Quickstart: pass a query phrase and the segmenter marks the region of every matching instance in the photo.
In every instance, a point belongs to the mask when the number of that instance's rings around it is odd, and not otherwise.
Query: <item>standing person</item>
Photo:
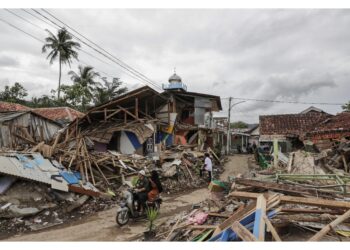
[[[209,153],[205,153],[205,158],[203,167],[200,171],[200,177],[204,176],[203,175],[203,170],[207,171],[208,173],[208,181],[211,182],[212,178],[212,161],[211,161]]]

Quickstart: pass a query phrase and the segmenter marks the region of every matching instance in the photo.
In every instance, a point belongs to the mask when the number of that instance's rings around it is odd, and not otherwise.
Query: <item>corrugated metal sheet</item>
[[[195,97],[195,101],[194,106],[200,108],[212,108],[212,101],[210,99],[201,97]]]
[[[15,136],[12,132],[22,135],[22,133],[19,128],[25,128],[35,141],[38,142],[42,141],[41,134],[43,132],[43,138],[45,142],[50,141],[54,136],[58,130],[63,127],[53,121],[51,121],[33,113],[28,111],[26,112],[8,112],[0,113],[0,147],[7,147],[11,148],[15,143],[19,144],[27,142],[20,139]]]
[[[48,184],[54,189],[68,192],[68,184],[61,176],[56,180],[51,178],[54,175],[59,175],[59,169],[53,166],[49,160],[45,159],[39,154],[26,154],[28,155],[13,153],[12,154],[0,155],[0,173],[4,174],[23,178]],[[61,182],[57,180],[61,180]]]
[[[204,118],[205,114],[205,108],[197,108],[196,106],[194,116],[196,126],[197,125],[204,125],[205,117]]]

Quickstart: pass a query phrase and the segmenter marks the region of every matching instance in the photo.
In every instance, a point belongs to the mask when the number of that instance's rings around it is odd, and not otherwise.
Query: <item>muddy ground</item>
[[[14,236],[4,240],[9,241],[133,241],[139,239],[146,229],[147,221],[134,221],[121,228],[116,224],[115,220],[116,210],[116,205],[114,208],[94,214],[79,221],[75,221],[71,223],[57,226],[53,228],[26,234]],[[202,188],[196,190],[170,196],[164,196],[160,215],[155,224],[160,224],[172,218],[177,214],[189,209],[195,204],[203,201],[208,198],[210,193],[207,188]],[[225,171],[221,174],[220,179],[227,182],[228,176],[237,176],[239,173],[243,175],[249,172],[250,161],[252,156],[246,155],[230,156],[228,161],[225,165]]]

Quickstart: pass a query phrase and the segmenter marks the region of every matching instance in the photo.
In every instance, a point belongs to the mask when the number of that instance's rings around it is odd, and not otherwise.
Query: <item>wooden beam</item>
[[[297,197],[281,195],[279,196],[281,203],[289,203],[302,204],[306,205],[323,207],[334,208],[339,208],[350,209],[350,202],[338,201],[334,200],[330,200],[319,198],[311,198]],[[257,199],[260,194],[258,193],[244,192],[234,191],[229,194],[229,196],[246,199]]]
[[[238,237],[242,239],[244,241],[249,241],[247,242],[253,241],[257,241],[253,234],[246,228],[243,225],[237,221],[235,221],[232,226],[232,230],[236,233]]]
[[[262,194],[258,196],[257,201],[256,209],[255,214],[254,230],[253,231],[254,236],[260,241],[264,241],[265,239],[265,231],[266,225],[264,220],[263,217],[266,216],[266,209],[267,203],[266,199],[263,194]]]
[[[104,121],[107,121],[107,109],[105,107],[104,112]]]
[[[91,124],[91,120],[89,115],[87,113],[86,117],[89,123]]]
[[[291,194],[300,196],[303,195],[311,195],[319,197],[321,196],[324,197],[333,197],[333,195],[322,191],[315,190],[314,188],[310,188],[300,187],[295,185],[278,183],[263,181],[241,178],[237,178],[236,180],[235,178],[235,183],[242,185],[260,188],[265,188],[263,189],[278,191],[285,192]]]
[[[318,241],[330,231],[330,230],[338,225],[350,217],[350,210],[347,211],[347,212],[340,216],[336,219],[327,225],[323,228],[321,230],[308,240],[309,241]]]
[[[108,119],[117,114],[121,112],[123,110],[119,109],[115,111],[107,116],[106,119]]]
[[[117,107],[119,108],[129,115],[133,117],[135,119],[141,122],[143,121],[141,120],[133,114],[124,108],[120,106]]]
[[[270,221],[266,215],[264,216],[263,217],[263,218],[267,226],[267,227],[271,233],[272,235],[276,242],[277,241],[282,241],[277,232]]]
[[[234,213],[217,227],[213,234],[213,236],[217,235],[218,234],[224,230],[231,227],[234,222],[251,213],[254,212],[256,205],[256,203],[254,202],[245,207],[243,205],[237,209],[238,210]]]
[[[139,118],[138,111],[139,107],[138,102],[138,98],[135,98],[135,115],[137,118],[138,119]]]
[[[342,154],[342,158],[344,166],[344,169],[347,174],[348,172],[348,167],[344,154]]]
[[[214,225],[194,225],[189,227],[192,229],[214,229],[217,227]]]

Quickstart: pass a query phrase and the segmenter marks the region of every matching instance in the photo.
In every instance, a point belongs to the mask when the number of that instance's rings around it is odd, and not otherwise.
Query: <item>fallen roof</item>
[[[76,110],[69,107],[50,107],[48,108],[38,108],[31,110],[34,112],[49,119],[53,120],[57,122],[65,123],[70,122],[76,119],[84,116],[84,113],[81,112]]]
[[[0,112],[9,111],[23,111],[30,110],[30,108],[20,104],[16,103],[5,102],[1,101],[0,104]]]
[[[201,93],[193,92],[189,92],[177,91],[179,92],[170,91],[176,95],[184,97],[193,97],[191,98],[197,97],[201,97],[215,100],[217,105],[217,110],[213,110],[215,111],[219,111],[223,109],[222,108],[221,100],[220,96],[213,95]],[[166,91],[161,94],[163,94],[167,93],[167,91]]]
[[[60,171],[57,167],[53,166],[49,160],[43,158],[40,154],[36,153],[28,153],[22,154],[14,152],[12,153],[6,153],[0,156],[0,173],[12,176],[20,177],[26,179],[48,184],[54,189],[68,192],[68,183],[59,175]]]
[[[293,114],[273,115],[261,116],[259,117],[260,123],[260,135],[274,135],[295,136],[299,136],[311,130],[318,124],[326,119],[331,117],[332,115],[325,113],[310,112],[303,114]]]
[[[343,112],[331,117],[330,117],[317,125],[315,127],[310,133],[328,132],[339,131],[350,131],[350,112]]]

